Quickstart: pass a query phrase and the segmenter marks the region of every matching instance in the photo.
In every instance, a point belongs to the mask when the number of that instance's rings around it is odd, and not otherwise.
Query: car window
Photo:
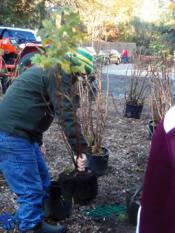
[[[9,31],[5,30],[4,31],[2,37],[3,38],[9,38],[10,36],[10,35]]]
[[[18,40],[19,43],[34,42],[36,41],[35,35],[31,32],[27,31],[15,30],[6,29],[8,30],[4,30],[4,32],[2,32],[2,38],[12,38]]]
[[[32,32],[24,31],[12,30],[10,31],[11,37],[14,37],[12,38],[16,39],[20,40],[21,43],[30,42],[36,41],[36,39],[33,33]]]

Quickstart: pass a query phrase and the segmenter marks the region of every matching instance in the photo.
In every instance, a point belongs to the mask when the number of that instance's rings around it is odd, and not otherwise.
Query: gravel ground
[[[145,169],[148,157],[150,145],[150,141],[147,128],[148,128],[149,112],[145,109],[140,119],[123,118],[123,111],[124,105],[121,99],[110,100],[109,109],[109,114],[106,131],[104,137],[104,145],[108,147],[110,151],[109,164],[106,174],[98,178],[98,194],[95,200],[94,200],[87,206],[82,206],[74,205],[73,208],[72,214],[68,219],[60,221],[61,224],[66,224],[69,229],[69,233],[104,233],[108,232],[115,233],[135,233],[135,227],[129,224],[126,217],[113,217],[95,221],[84,215],[84,210],[101,205],[108,205],[118,203],[126,205],[126,197],[128,192],[133,192],[138,186],[142,184]],[[71,164],[71,160],[61,136],[59,128],[56,122],[53,122],[49,130],[44,135],[44,140],[47,151],[46,160],[48,163],[50,174],[54,180],[58,177],[58,174]],[[0,208],[1,212],[9,211],[14,213],[17,205],[15,200],[16,196],[10,192],[4,181],[2,176],[0,176]]]

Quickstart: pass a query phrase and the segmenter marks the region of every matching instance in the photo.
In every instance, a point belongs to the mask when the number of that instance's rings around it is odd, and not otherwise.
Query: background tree
[[[2,25],[9,26],[26,27],[30,27],[35,28],[37,24],[37,27],[41,25],[41,21],[44,19],[46,12],[45,4],[46,0],[3,0],[0,5],[0,24]]]
[[[141,21],[140,18],[136,17],[140,12],[142,1],[140,0],[85,0],[87,1],[81,0],[3,0],[0,5],[0,25],[32,28],[36,29],[41,27],[42,19],[49,18],[49,14],[59,8],[65,8],[69,7],[80,15],[81,19],[86,27],[88,38],[93,47],[93,42],[98,40],[111,41],[123,41],[136,42],[137,46],[146,49],[149,53],[151,44],[151,49],[155,41],[167,47],[172,51],[175,49],[175,2],[171,1],[166,7],[161,6],[163,11],[161,17],[161,21],[152,23]]]
[[[122,1],[120,0],[116,2],[115,0],[89,0],[85,1],[81,0],[60,0],[51,2],[56,6],[60,5],[65,6],[69,5],[78,11],[84,23],[87,27],[87,31],[90,39],[92,42],[92,46],[94,40],[116,41],[117,40],[130,40],[132,32],[132,29],[130,25],[130,21],[134,14],[136,10],[139,6],[140,0],[126,0]]]
[[[132,30],[133,30],[132,39],[142,51],[139,52],[149,53],[149,47],[150,43],[158,38],[157,26],[153,23],[146,22],[141,20],[140,19],[135,17],[131,22]]]
[[[161,25],[162,39],[167,47],[169,48],[172,54],[175,49],[175,2],[173,1],[171,2],[170,2],[164,13],[164,17],[162,17],[163,21],[162,19]]]

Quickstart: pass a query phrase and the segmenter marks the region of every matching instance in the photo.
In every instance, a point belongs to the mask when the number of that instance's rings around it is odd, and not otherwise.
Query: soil
[[[141,119],[135,119],[123,117],[124,102],[120,99],[112,99],[109,104],[109,111],[107,125],[104,137],[104,145],[108,147],[110,151],[109,162],[108,168],[105,175],[98,178],[98,195],[91,203],[86,206],[73,205],[72,215],[68,218],[58,223],[67,225],[69,229],[69,233],[131,233],[135,233],[135,226],[128,223],[127,215],[113,216],[96,221],[85,215],[87,209],[103,205],[104,206],[112,205],[118,203],[126,206],[126,198],[128,193],[132,193],[143,183],[144,173],[146,167],[150,145],[150,139],[148,133],[149,109],[144,108]],[[53,180],[57,179],[59,174],[66,168],[71,166],[72,162],[69,154],[62,138],[60,130],[57,123],[53,122],[50,128],[44,135],[44,140],[47,151],[47,154],[45,158],[48,164],[50,174]],[[17,206],[15,194],[11,193],[4,180],[1,174],[0,179],[0,212],[10,212],[14,213]]]

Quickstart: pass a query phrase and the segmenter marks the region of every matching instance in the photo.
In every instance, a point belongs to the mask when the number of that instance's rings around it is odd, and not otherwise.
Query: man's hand
[[[44,143],[40,146],[41,151],[45,156],[47,152],[46,153],[46,148]]]
[[[78,171],[85,171],[85,170],[87,166],[87,158],[85,154],[81,154],[81,156],[78,156],[80,157],[76,160],[77,166]]]

